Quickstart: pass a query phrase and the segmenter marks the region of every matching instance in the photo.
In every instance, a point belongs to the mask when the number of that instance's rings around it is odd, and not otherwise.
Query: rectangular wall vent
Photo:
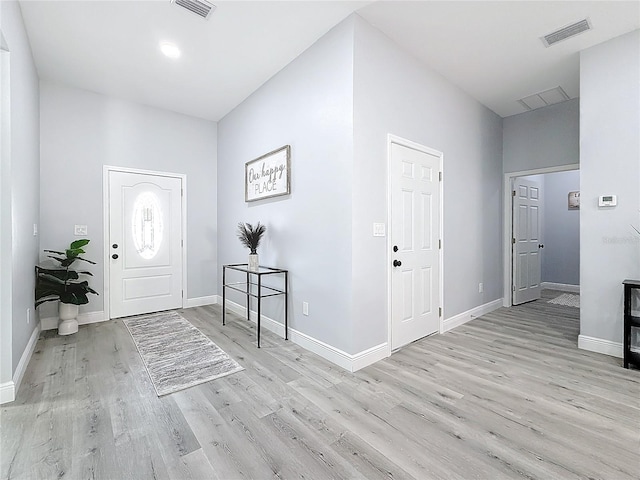
[[[564,27],[541,38],[542,41],[547,48],[557,43],[592,29],[591,21],[588,18]]]
[[[559,86],[551,89],[527,96],[517,101],[527,110],[535,110],[535,109],[569,100],[570,98],[562,88]]]
[[[173,3],[190,11],[190,12],[194,13],[203,18],[207,19],[212,12],[217,7],[211,3],[204,0],[172,0],[172,4]]]

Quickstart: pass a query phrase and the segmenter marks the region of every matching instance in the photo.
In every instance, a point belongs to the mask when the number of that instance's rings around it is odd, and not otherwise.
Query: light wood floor
[[[1,477],[31,479],[272,479],[388,478],[397,479],[461,478],[466,479],[534,478],[547,479],[581,478],[634,479],[640,478],[640,372],[622,369],[621,360],[577,349],[578,309],[551,305],[542,300],[516,308],[501,309],[447,333],[418,341],[383,361],[353,374],[265,331],[262,350],[255,349],[255,328],[235,316],[223,329],[218,306],[188,309],[180,312],[246,368],[243,372],[158,399],[132,341],[121,320],[85,326],[75,335],[62,338],[49,331],[42,334],[15,402],[1,407]]]

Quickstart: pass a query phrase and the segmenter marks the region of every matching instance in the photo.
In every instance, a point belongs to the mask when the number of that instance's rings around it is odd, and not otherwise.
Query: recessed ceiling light
[[[175,59],[179,58],[181,54],[181,52],[178,47],[174,44],[165,42],[160,44],[160,49],[162,53],[166,56],[170,58]]]

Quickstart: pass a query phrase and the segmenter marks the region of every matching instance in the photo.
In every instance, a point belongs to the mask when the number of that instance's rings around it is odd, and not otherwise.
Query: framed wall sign
[[[286,145],[260,157],[250,161],[245,164],[245,201],[249,202],[277,196],[290,194],[290,145]]]
[[[578,209],[580,208],[580,192],[578,191],[568,192],[568,208],[569,210]]]

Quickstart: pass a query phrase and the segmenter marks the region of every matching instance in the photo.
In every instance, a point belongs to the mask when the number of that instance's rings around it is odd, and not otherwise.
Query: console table
[[[222,324],[226,325],[226,289],[234,290],[246,295],[247,303],[247,319],[250,320],[250,299],[253,298],[257,299],[257,347],[260,348],[261,310],[261,301],[263,298],[284,295],[284,339],[288,341],[288,270],[261,266],[256,270],[250,270],[248,264],[230,264],[223,265],[222,306]],[[280,274],[283,278],[283,289],[263,285],[263,277]],[[227,270],[237,271],[245,274],[245,280],[237,282],[227,283]]]
[[[640,367],[640,354],[631,350],[631,332],[632,328],[640,329],[640,317],[632,315],[632,294],[634,290],[640,291],[640,280],[628,280],[628,279],[623,282],[624,288],[624,327],[623,350],[623,364],[624,368],[628,368],[630,363]]]

